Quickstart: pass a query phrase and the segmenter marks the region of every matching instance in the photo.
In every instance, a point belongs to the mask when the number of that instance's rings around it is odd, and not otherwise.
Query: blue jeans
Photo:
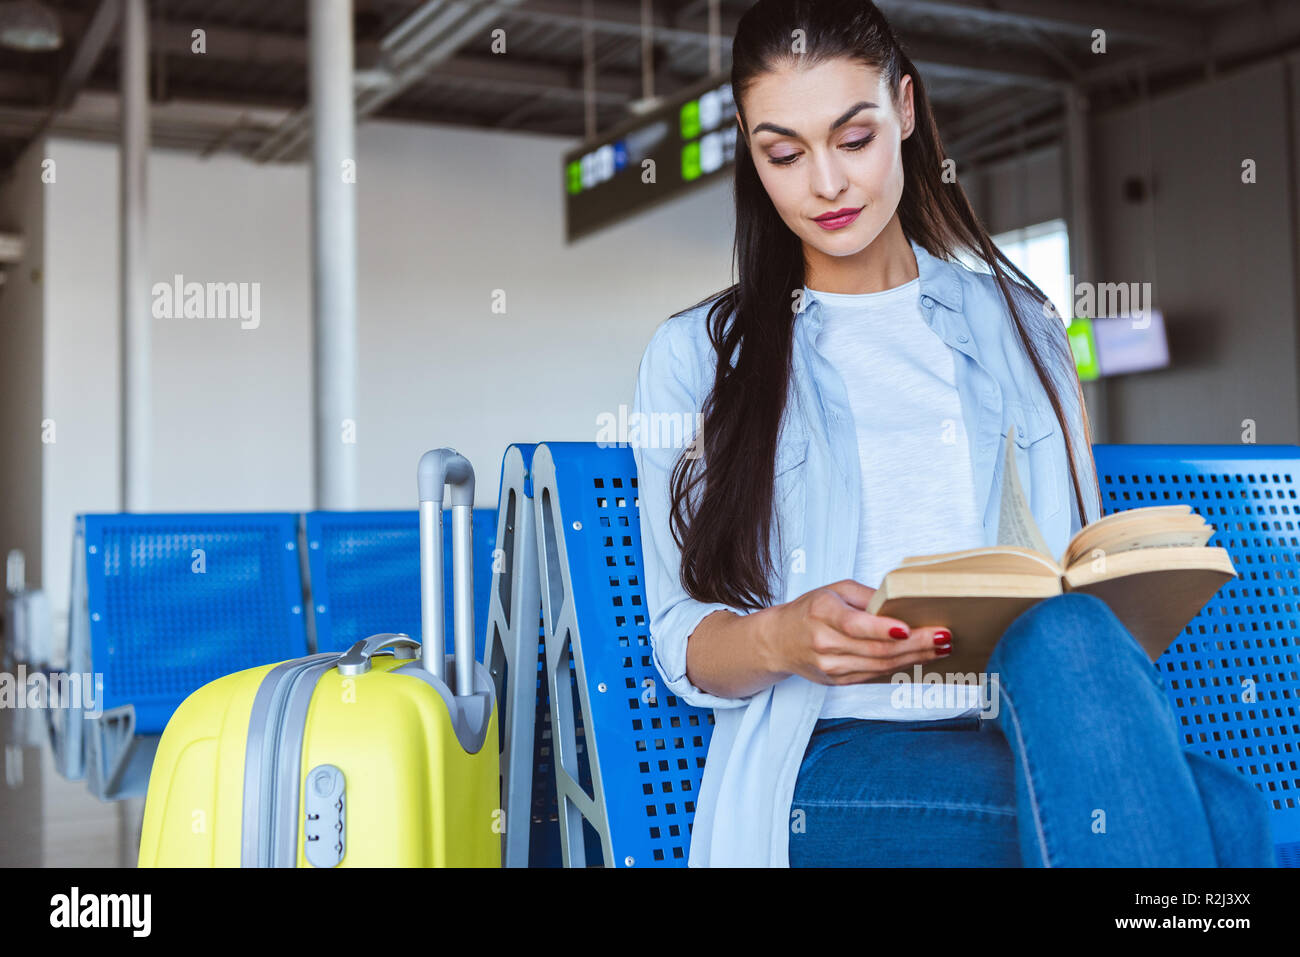
[[[998,676],[996,715],[909,721],[844,718],[818,720],[804,756],[793,796],[789,850],[790,866],[1276,867],[1267,801],[1254,784],[1228,764],[1185,748],[1158,672],[1143,650],[1100,598],[1069,593],[1038,603],[1014,621],[996,646],[987,671]],[[922,670],[941,670],[942,658]]]

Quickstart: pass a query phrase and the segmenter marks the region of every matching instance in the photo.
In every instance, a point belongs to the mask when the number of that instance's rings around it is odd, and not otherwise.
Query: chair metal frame
[[[598,840],[604,867],[685,865],[695,796],[713,724],[712,710],[689,707],[672,694],[659,692],[660,678],[652,662],[644,590],[640,578],[641,546],[635,464],[630,447],[601,447],[593,443],[540,443],[534,452],[533,472],[547,665],[561,837],[564,866],[586,867],[589,857],[587,836]],[[568,673],[573,666],[572,688],[562,689],[556,675]],[[586,725],[581,744],[576,730],[579,719]],[[588,776],[593,784],[590,793],[582,785]],[[583,644],[583,634],[598,639]]]

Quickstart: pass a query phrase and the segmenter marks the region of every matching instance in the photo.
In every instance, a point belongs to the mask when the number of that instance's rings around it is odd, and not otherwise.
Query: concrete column
[[[130,511],[148,511],[151,497],[152,390],[151,369],[151,307],[147,234],[147,168],[150,137],[148,91],[148,14],[146,0],[125,0],[122,12],[120,62],[121,147],[120,152],[120,335],[121,457],[120,462],[121,508]]]
[[[316,507],[330,509],[355,508],[357,498],[356,425],[356,187],[355,118],[353,88],[352,0],[309,0],[310,88],[313,141],[311,187],[313,269],[315,462],[314,491]]]

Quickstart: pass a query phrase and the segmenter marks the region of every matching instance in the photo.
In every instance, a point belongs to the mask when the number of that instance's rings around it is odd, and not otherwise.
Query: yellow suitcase
[[[139,866],[375,866],[500,867],[504,817],[499,807],[499,764],[496,692],[488,669],[474,658],[472,555],[473,472],[470,462],[450,448],[426,452],[419,464],[422,629],[425,646],[404,635],[375,635],[341,653],[319,654],[235,673],[201,687],[183,702],[165,728],[152,769],[146,800]],[[443,490],[451,484],[455,655],[443,655]]]

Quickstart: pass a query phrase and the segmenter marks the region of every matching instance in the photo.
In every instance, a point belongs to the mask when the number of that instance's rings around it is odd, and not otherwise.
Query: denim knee
[[[1028,670],[1039,669],[1045,672],[1041,677],[1054,682],[1097,673],[1099,669],[1112,669],[1122,663],[1139,667],[1156,687],[1161,688],[1159,675],[1149,657],[1104,601],[1094,596],[1076,592],[1067,592],[1039,602],[1015,619],[998,642],[989,664],[989,671],[998,671],[1004,665],[1009,673],[1022,674]]]
[[[1235,770],[1231,765],[1196,750],[1188,750],[1185,757],[1193,773],[1215,844],[1219,867],[1276,867],[1277,863],[1269,800],[1249,778]]]

